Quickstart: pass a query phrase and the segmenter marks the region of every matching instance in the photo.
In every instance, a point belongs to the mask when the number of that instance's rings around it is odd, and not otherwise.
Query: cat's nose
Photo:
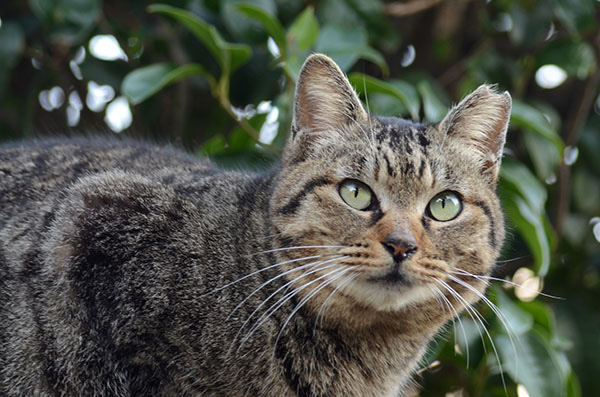
[[[381,243],[388,252],[393,256],[396,261],[400,261],[407,258],[415,252],[416,252],[418,246],[415,237],[410,233],[402,231],[394,231],[385,237]]]

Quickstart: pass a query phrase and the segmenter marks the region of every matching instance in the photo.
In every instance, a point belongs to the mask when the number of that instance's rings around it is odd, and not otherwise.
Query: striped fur
[[[279,167],[267,175],[224,171],[172,148],[111,139],[50,140],[2,145],[0,151],[0,395],[191,396],[395,396],[408,394],[412,377],[431,337],[454,315],[436,301],[435,280],[445,281],[464,297],[464,303],[445,293],[457,312],[478,298],[473,292],[448,278],[453,268],[484,275],[489,273],[503,241],[503,221],[495,186],[510,107],[510,97],[483,86],[456,106],[440,124],[428,125],[368,115],[342,72],[328,57],[313,54],[302,69],[296,95],[293,127]],[[457,219],[439,223],[427,215],[427,202],[444,190],[458,191],[465,203]],[[338,191],[346,179],[358,179],[370,187],[375,194],[370,209],[361,212],[345,203]],[[390,246],[391,237],[415,239],[409,254],[397,254]],[[464,279],[479,292],[485,289],[483,281]]]

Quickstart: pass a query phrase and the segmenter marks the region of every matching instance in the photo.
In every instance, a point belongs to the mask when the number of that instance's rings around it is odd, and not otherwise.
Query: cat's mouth
[[[396,264],[387,272],[381,275],[373,276],[366,279],[371,282],[378,283],[382,283],[388,285],[410,285],[410,282],[406,276],[402,271],[400,265]]]

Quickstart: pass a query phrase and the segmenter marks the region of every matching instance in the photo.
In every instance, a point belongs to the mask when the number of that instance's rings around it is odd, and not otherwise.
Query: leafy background
[[[0,142],[56,134],[106,133],[177,143],[196,154],[210,156],[223,167],[262,169],[273,166],[289,128],[294,84],[302,61],[312,52],[325,52],[338,62],[373,113],[437,122],[453,103],[485,81],[512,92],[514,108],[499,190],[507,216],[508,238],[488,296],[493,305],[479,304],[436,339],[418,377],[422,396],[594,396],[600,388],[600,276],[600,67],[600,3],[593,0],[495,0],[486,2],[467,0],[412,0],[391,2],[351,0],[188,0],[169,1],[157,6],[141,1],[63,0],[2,1],[0,7]],[[536,294],[539,289],[564,300]]]

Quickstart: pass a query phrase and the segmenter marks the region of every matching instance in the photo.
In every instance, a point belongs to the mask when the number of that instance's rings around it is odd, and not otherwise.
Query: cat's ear
[[[508,92],[498,93],[492,86],[482,85],[453,108],[439,124],[439,130],[451,137],[459,139],[466,149],[475,153],[481,162],[481,173],[490,178],[490,183],[495,183],[497,179],[511,111],[511,97]]]
[[[306,60],[299,74],[294,101],[294,112],[292,130],[292,141],[299,135],[306,135],[301,139],[306,142],[317,140],[325,135],[336,134],[342,134],[355,124],[361,125],[368,120],[368,115],[345,75],[331,58],[321,54],[313,54]]]

